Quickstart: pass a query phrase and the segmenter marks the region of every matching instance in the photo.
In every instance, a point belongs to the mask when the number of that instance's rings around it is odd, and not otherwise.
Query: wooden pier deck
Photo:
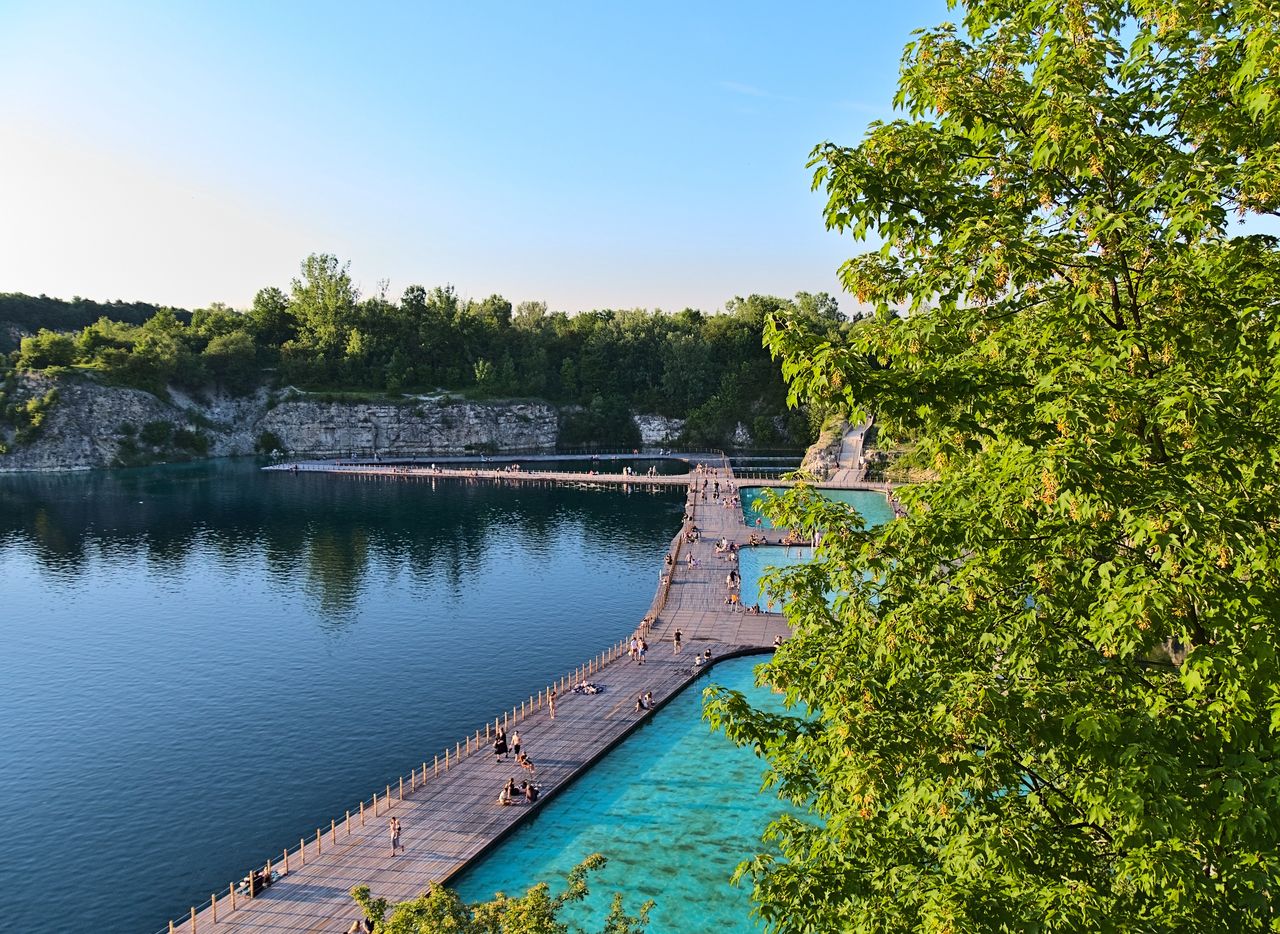
[[[768,651],[788,630],[781,614],[749,614],[725,604],[727,571],[733,564],[713,551],[721,536],[745,545],[748,535],[740,508],[700,501],[697,491],[690,488],[686,507],[701,534],[696,543],[686,542],[683,527],[671,543],[672,575],[655,599],[646,664],[638,665],[615,646],[588,676],[601,690],[595,695],[559,693],[554,721],[541,701],[507,730],[519,729],[525,751],[535,763],[542,794],[537,804],[497,805],[498,794],[508,776],[520,781],[529,776],[511,760],[497,762],[486,742],[437,773],[424,765],[422,782],[406,781],[402,800],[397,786],[373,814],[321,826],[318,836],[307,839],[303,855],[291,847],[288,872],[256,898],[232,898],[226,888],[170,929],[211,934],[260,932],[302,934],[346,931],[361,912],[348,894],[355,885],[368,884],[375,896],[401,901],[417,896],[433,881],[445,882],[500,839],[653,714],[634,710],[638,695],[651,690],[658,708],[706,670],[694,667],[694,656],[710,648],[714,661],[732,655]],[[405,470],[393,467],[345,467],[333,464],[324,471],[407,478],[450,477],[518,482],[577,482],[685,486],[701,475],[631,477],[526,471]],[[393,857],[389,847],[389,818],[400,819],[404,852]],[[722,467],[716,480],[734,490],[732,471]],[[619,637],[629,637],[639,624],[619,622]],[[678,627],[684,636],[681,653],[675,651],[671,636]],[[692,552],[698,567],[685,563]]]
[[[696,473],[647,475],[543,470],[523,468],[516,470],[476,467],[378,464],[325,461],[281,464],[263,468],[271,471],[351,474],[368,476],[399,477],[423,479],[446,478],[493,481],[513,484],[553,484],[586,487],[639,487],[662,488],[687,487]],[[853,477],[849,471],[843,471],[829,479],[809,483],[817,489],[863,490],[890,492],[890,485],[881,481],[870,481]],[[794,480],[776,476],[765,476],[736,480],[730,474],[729,487],[790,487],[796,485]]]

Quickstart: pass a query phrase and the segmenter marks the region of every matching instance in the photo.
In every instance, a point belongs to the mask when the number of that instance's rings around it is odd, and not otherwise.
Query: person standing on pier
[[[551,688],[548,694],[549,715],[551,720],[554,721],[556,716],[556,698],[557,696],[555,688]]]
[[[505,760],[508,750],[507,742],[504,730],[500,727],[496,727],[493,745],[495,759]]]
[[[521,750],[521,738],[518,730],[514,730],[512,735],[511,742],[511,751],[518,761]]]
[[[673,634],[673,653],[677,655],[680,653],[682,646],[682,631],[677,627]]]
[[[401,829],[399,819],[393,816],[390,820],[389,828],[391,841],[391,854],[394,858],[398,850],[403,852],[404,848],[401,842]]]

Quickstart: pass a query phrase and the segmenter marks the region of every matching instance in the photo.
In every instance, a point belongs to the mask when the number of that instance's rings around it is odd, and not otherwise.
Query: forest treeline
[[[76,296],[70,300],[58,299],[45,295],[33,296],[20,293],[0,293],[0,353],[7,353],[18,348],[21,334],[35,332],[42,328],[57,331],[79,330],[103,317],[125,323],[140,325],[160,311],[161,306],[143,302],[126,302],[119,300],[108,302],[95,301]],[[189,322],[191,315],[189,311],[182,309],[171,309],[180,321]]]
[[[544,302],[511,303],[497,294],[481,300],[461,299],[452,287],[408,286],[397,301],[383,293],[362,297],[345,264],[329,254],[308,256],[288,292],[275,287],[260,289],[247,312],[218,305],[188,313],[166,308],[106,305],[104,315],[76,330],[58,327],[59,317],[37,319],[42,330],[23,339],[9,361],[18,370],[87,370],[106,382],[164,394],[169,386],[247,392],[265,384],[328,392],[412,393],[451,390],[477,397],[538,397],[571,407],[562,429],[563,443],[634,441],[633,412],[687,419],[685,441],[726,444],[742,422],[758,446],[806,444],[814,434],[808,415],[786,408],[786,390],[778,367],[762,344],[765,316],[782,310],[797,313],[835,332],[842,321],[836,301],[826,294],[800,293],[793,299],[754,295],[729,301],[723,314],[708,315],[690,308],[674,314],[636,310],[569,314],[549,311]],[[115,308],[128,308],[144,320],[121,320]]]

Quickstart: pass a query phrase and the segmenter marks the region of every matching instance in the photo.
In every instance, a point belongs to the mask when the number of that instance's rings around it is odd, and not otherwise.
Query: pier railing
[[[211,923],[260,897],[273,874],[287,874],[341,845],[351,837],[353,831],[386,814],[398,804],[478,752],[490,750],[496,729],[500,726],[505,731],[518,725],[530,716],[550,707],[553,690],[557,697],[562,697],[611,662],[628,654],[629,638],[624,638],[603,650],[533,695],[499,714],[454,744],[411,767],[408,775],[400,774],[351,808],[303,835],[296,846],[289,846],[250,869],[242,880],[230,883],[221,893],[214,891],[202,906],[191,906],[189,915],[168,922],[167,934],[196,934],[206,910]]]

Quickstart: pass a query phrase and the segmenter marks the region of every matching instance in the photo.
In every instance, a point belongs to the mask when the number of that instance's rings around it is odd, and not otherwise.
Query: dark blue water
[[[648,609],[657,565],[683,510],[680,494],[552,489],[261,473],[246,463],[217,463],[71,476],[0,477],[0,798],[6,822],[0,852],[0,917],[16,930],[45,929],[51,906],[85,932],[150,932],[346,809],[625,634]]]

